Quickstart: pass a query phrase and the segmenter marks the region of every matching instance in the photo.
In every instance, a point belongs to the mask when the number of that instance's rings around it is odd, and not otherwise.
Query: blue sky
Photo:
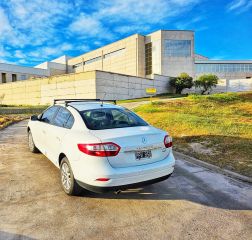
[[[76,56],[86,52],[135,33],[146,34],[161,29],[186,29],[195,30],[195,46],[196,52],[214,59],[252,59],[252,0],[71,0],[0,0],[0,62],[12,63],[29,66],[35,65],[62,55]]]

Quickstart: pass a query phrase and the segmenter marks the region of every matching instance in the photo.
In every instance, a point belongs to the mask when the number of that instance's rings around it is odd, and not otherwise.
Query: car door
[[[46,140],[47,142],[46,136],[47,132],[50,127],[55,116],[59,108],[58,106],[53,106],[44,111],[39,119],[38,123],[37,123],[32,132],[34,139],[35,143],[41,152],[46,155]]]
[[[52,125],[50,125],[47,132],[46,141],[46,148],[47,150],[46,155],[56,166],[58,162],[58,159],[59,155],[61,151],[61,149],[62,141],[66,134],[69,133],[71,126],[72,128],[74,118],[73,117],[69,110],[68,110],[64,107],[60,107],[55,117],[54,117]]]

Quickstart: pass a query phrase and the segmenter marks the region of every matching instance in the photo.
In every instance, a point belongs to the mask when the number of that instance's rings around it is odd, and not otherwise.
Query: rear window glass
[[[73,124],[73,118],[71,113],[66,109],[62,107],[60,107],[59,111],[57,113],[56,117],[54,119],[54,124],[57,126],[67,128],[71,128]]]
[[[130,127],[143,126],[147,126],[148,124],[142,119],[131,111],[124,109],[103,108],[105,109],[98,109],[86,110],[81,112],[82,117],[87,127],[92,130],[101,130],[105,129],[122,128]]]
[[[53,106],[44,111],[40,119],[42,121],[46,123],[52,124],[52,121],[54,117],[56,112],[57,112],[59,108],[57,106]]]

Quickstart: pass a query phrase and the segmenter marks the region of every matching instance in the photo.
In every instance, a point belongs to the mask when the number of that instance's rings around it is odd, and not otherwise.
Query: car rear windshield
[[[142,119],[138,116],[132,112],[126,109],[102,108],[104,109],[96,109],[81,111],[81,114],[84,121],[87,127],[88,128],[92,130],[101,130],[106,129],[123,128],[130,127],[143,126],[147,126],[148,124]]]

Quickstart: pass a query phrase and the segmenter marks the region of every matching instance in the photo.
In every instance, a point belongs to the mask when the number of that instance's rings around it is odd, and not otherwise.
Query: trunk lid
[[[90,132],[98,138],[103,142],[112,142],[118,144],[121,148],[121,149],[117,156],[111,157],[107,157],[109,162],[111,166],[115,168],[120,167],[127,167],[148,164],[163,160],[169,155],[170,148],[165,148],[164,144],[164,140],[165,132],[157,129],[151,126],[142,126],[138,127],[118,128],[113,129],[99,130],[91,130]],[[151,152],[150,155],[145,152]],[[139,153],[141,157],[139,160]],[[136,152],[137,154],[138,157],[136,157]]]

